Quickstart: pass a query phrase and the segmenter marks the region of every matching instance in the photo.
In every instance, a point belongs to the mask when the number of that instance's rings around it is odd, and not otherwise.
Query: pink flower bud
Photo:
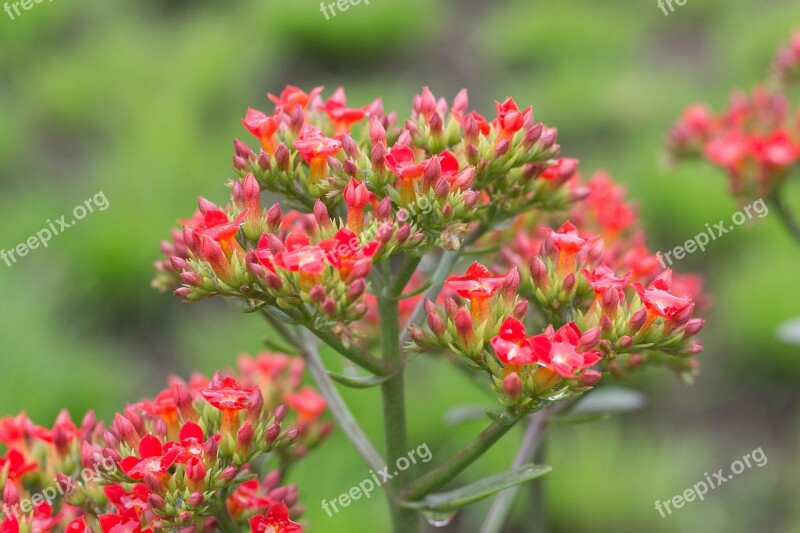
[[[190,506],[196,507],[202,504],[205,499],[203,494],[199,492],[195,492],[190,494],[189,498],[187,500]]]
[[[249,447],[252,442],[254,435],[254,428],[250,422],[244,422],[240,427],[237,433],[237,448],[247,451]]]
[[[444,200],[450,192],[450,185],[446,179],[440,179],[436,184],[434,190],[436,198],[440,200]]]
[[[150,506],[155,509],[163,509],[166,505],[165,499],[157,494],[149,494],[147,500]]]
[[[244,171],[248,170],[248,165],[246,160],[239,156],[232,156],[232,167],[236,170],[240,171]]]
[[[390,215],[392,210],[391,201],[388,197],[386,197],[378,203],[375,213],[377,219],[382,221],[387,219]]]
[[[340,139],[342,143],[342,147],[346,155],[350,159],[358,159],[360,155],[358,148],[351,136],[345,133],[346,134],[341,135]]]
[[[281,429],[280,424],[276,423],[272,423],[268,428],[265,435],[265,438],[268,443],[272,443],[280,435]]]
[[[608,287],[602,294],[601,303],[602,309],[604,314],[609,314],[613,317],[616,312],[620,301],[618,291],[615,287]]]
[[[375,144],[371,156],[371,161],[374,168],[378,168],[383,169],[384,164],[384,160],[386,153],[386,146],[382,143],[378,143],[380,144]]]
[[[622,337],[618,340],[618,345],[621,350],[625,350],[629,349],[632,344],[633,340],[631,336],[626,335]]]
[[[602,378],[602,374],[600,372],[593,370],[585,370],[579,378],[579,383],[581,387],[590,387],[595,385]]]
[[[309,290],[309,295],[311,300],[318,303],[323,301],[327,297],[326,292],[324,288],[320,285],[316,285]]]
[[[454,322],[460,337],[466,342],[474,335],[474,330],[473,321],[469,311],[464,308],[460,308],[455,317]]]
[[[547,270],[546,266],[539,256],[534,256],[530,262],[530,271],[531,277],[535,286],[543,289],[547,287]]]
[[[355,280],[348,288],[347,293],[348,298],[352,300],[358,299],[366,290],[366,283],[363,278]]]
[[[386,132],[384,127],[382,123],[377,118],[373,118],[371,124],[369,134],[372,145],[385,144],[386,140]]]
[[[506,275],[500,290],[501,295],[505,300],[509,302],[516,296],[520,281],[519,269],[515,266],[513,266]]]
[[[285,144],[280,143],[277,148],[275,152],[275,157],[277,166],[280,171],[285,172],[289,172],[291,163],[291,155],[289,150]]]
[[[250,160],[255,158],[255,156],[251,149],[247,144],[242,141],[238,139],[234,139],[233,143],[236,155],[246,160]]]
[[[227,482],[231,481],[237,477],[239,469],[233,466],[229,466],[222,471],[220,475],[221,479]]]
[[[498,143],[495,147],[495,157],[501,157],[508,152],[510,147],[510,143],[508,139],[504,139]]]
[[[444,307],[447,314],[451,319],[454,319],[456,315],[462,308],[456,303],[454,299],[450,297],[446,297],[444,301]]]
[[[516,372],[512,372],[503,379],[503,389],[506,394],[513,400],[511,401],[516,401],[522,391],[522,382],[520,376]]]
[[[705,323],[705,320],[698,318],[693,318],[686,323],[684,330],[684,338],[688,338],[692,337],[698,333],[703,327]]]
[[[446,330],[445,324],[444,323],[439,315],[435,313],[427,314],[427,322],[430,329],[434,334],[434,335],[439,336],[443,335]]]
[[[528,308],[528,300],[520,300],[516,305],[512,313],[513,316],[521,320],[526,316]]]
[[[647,312],[644,308],[635,313],[631,318],[628,326],[631,332],[637,332],[643,326],[647,319]]]
[[[589,350],[595,346],[599,342],[601,334],[601,327],[595,327],[590,329],[586,330],[580,338],[578,347],[579,351],[584,351]]]
[[[572,291],[575,286],[576,282],[576,278],[575,274],[571,272],[565,277],[563,285],[563,289],[568,293]]]
[[[599,323],[601,330],[605,333],[610,332],[613,327],[613,324],[611,320],[608,316],[604,315],[600,317]]]
[[[275,229],[281,225],[282,219],[282,213],[281,208],[279,203],[275,203],[267,212],[266,220],[268,227]]]
[[[280,404],[273,410],[272,415],[274,419],[278,424],[284,420],[286,413],[286,408],[285,404]]]
[[[261,170],[265,172],[269,171],[271,167],[271,163],[270,156],[267,152],[262,151],[259,155],[257,161],[258,165]]]

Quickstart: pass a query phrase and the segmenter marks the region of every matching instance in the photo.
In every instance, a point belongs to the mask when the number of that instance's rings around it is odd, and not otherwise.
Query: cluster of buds
[[[482,368],[486,365],[484,348],[496,333],[504,317],[511,315],[523,317],[527,310],[527,302],[518,297],[519,274],[516,268],[512,268],[506,275],[494,276],[485,266],[476,262],[469,267],[463,276],[450,276],[445,283],[446,292],[452,292],[459,300],[450,296],[445,296],[443,305],[440,309],[430,299],[424,302],[428,328],[427,332],[416,326],[411,325],[410,336],[415,343],[409,347],[419,351],[448,348],[455,353],[467,357],[475,364]]]
[[[757,86],[750,95],[740,92],[734,93],[726,110],[716,116],[706,104],[695,104],[686,109],[667,137],[668,150],[673,158],[700,156],[728,173],[732,194],[746,198],[770,197],[776,194],[792,169],[800,159],[800,114],[793,111],[786,91],[789,85],[800,79],[800,34],[794,36],[790,44],[780,49],[773,68],[774,80],[769,86]]]
[[[473,264],[464,275],[448,278],[440,305],[425,301],[428,329],[411,326],[410,335],[417,351],[446,349],[468,358],[468,364],[487,373],[501,404],[519,414],[535,411],[552,401],[572,398],[587,391],[605,376],[624,378],[632,371],[650,364],[668,366],[688,380],[699,368],[693,357],[703,348],[694,338],[705,322],[693,316],[696,301],[703,301],[700,278],[689,275],[679,276],[661,268],[657,255],[649,252],[634,207],[626,201],[624,189],[603,173],[597,173],[584,183],[577,172],[576,159],[558,159],[546,171],[569,178],[572,194],[583,199],[568,212],[570,219],[555,230],[546,225],[556,218],[532,214],[519,215],[508,228],[487,235],[485,242],[509,242],[500,248],[499,260],[511,268],[507,276],[494,276],[482,264]],[[529,335],[525,326],[535,317],[546,324],[541,333]],[[468,302],[468,308],[446,294],[453,291]]]
[[[568,161],[552,160],[559,152],[555,130],[534,122],[532,108],[519,109],[512,98],[496,104],[497,117],[490,122],[469,108],[466,91],[459,92],[450,108],[443,98],[438,99],[426,88],[414,98],[411,118],[400,128],[396,113],[385,114],[380,98],[361,108],[348,107],[344,90],[338,88],[328,100],[322,100],[320,87],[308,93],[290,86],[278,96],[269,95],[276,108],[271,115],[250,108],[242,123],[260,142],[259,154],[241,140],[235,140],[233,166],[239,177],[231,181],[232,202],[220,207],[201,197],[198,211],[161,246],[166,258],[156,263],[155,286],[165,289],[181,285],[174,293],[191,302],[214,294],[243,299],[252,310],[266,305],[295,310],[308,322],[328,324],[340,332],[367,314],[372,266],[400,253],[419,257],[437,246],[458,251],[469,228],[479,222],[487,227],[536,207],[546,210],[567,208],[582,197],[580,192],[566,186],[576,170]],[[301,210],[283,213],[281,204],[262,207],[262,192],[278,193]]]
[[[768,196],[781,187],[791,169],[800,159],[800,131],[785,96],[759,86],[750,97],[742,93],[734,94],[728,109],[718,116],[713,114],[707,106],[698,104],[688,108],[668,136],[668,145],[673,156],[680,157],[699,155],[725,171],[729,177],[731,192],[738,196],[749,197]]]
[[[210,379],[195,375],[188,383],[172,377],[169,387],[152,399],[130,405],[107,427],[90,412],[78,428],[65,411],[59,415],[52,429],[38,427],[24,415],[0,420],[0,442],[8,449],[0,459],[0,486],[2,493],[0,532],[38,533],[54,530],[73,532],[218,531],[220,519],[241,530],[249,525],[253,531],[303,531],[294,520],[302,513],[295,485],[281,486],[282,471],[319,443],[333,428],[321,419],[326,403],[312,388],[301,388],[303,363],[283,354],[262,354],[256,358],[240,357],[241,379],[218,373]],[[278,467],[262,478],[253,476],[271,458],[281,461]]]

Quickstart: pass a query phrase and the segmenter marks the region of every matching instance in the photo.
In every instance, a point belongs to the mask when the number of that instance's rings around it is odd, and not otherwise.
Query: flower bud
[[[248,451],[254,437],[254,430],[253,425],[249,422],[244,422],[240,427],[237,433],[237,444],[236,442],[237,449],[241,450],[245,453]]]
[[[601,327],[595,327],[585,331],[581,337],[579,341],[578,348],[579,351],[584,351],[589,350],[595,346],[599,342],[601,334]]]
[[[431,313],[427,315],[427,320],[428,326],[433,333],[437,336],[443,335],[446,330],[446,327],[440,316],[436,313]]]
[[[579,378],[579,385],[582,387],[590,387],[595,385],[602,378],[602,374],[600,372],[593,370],[585,370]]]
[[[270,156],[267,152],[262,151],[259,155],[257,161],[258,165],[261,170],[265,172],[269,171],[271,167],[271,163]]]
[[[342,147],[344,152],[349,159],[358,159],[360,155],[358,148],[356,144],[351,136],[345,133],[346,134],[341,135],[340,139],[342,143]]]
[[[508,139],[504,139],[498,143],[495,147],[495,157],[501,157],[508,152],[510,147],[510,143]]]
[[[148,495],[148,502],[151,507],[158,510],[162,509],[166,506],[166,502],[164,498],[155,493]]]
[[[268,443],[272,443],[280,435],[281,429],[280,425],[277,423],[272,423],[268,428],[265,435],[265,438]]]
[[[520,394],[522,390],[522,381],[518,373],[512,372],[503,379],[503,389],[506,394],[514,401],[516,401]]]
[[[272,411],[272,415],[276,423],[280,423],[284,420],[286,413],[286,404],[280,404]]]
[[[624,336],[623,336],[619,339],[618,344],[620,350],[625,350],[629,349],[632,344],[633,340],[631,336],[627,335],[626,335]]]
[[[375,211],[375,215],[378,220],[383,221],[387,219],[390,215],[392,210],[391,201],[388,197],[386,197],[378,203],[377,207]]]
[[[703,327],[705,323],[705,320],[698,318],[693,318],[686,323],[684,330],[684,334],[683,338],[688,338],[692,337],[698,333]]]
[[[377,117],[372,120],[370,127],[369,136],[372,144],[375,145],[381,144],[385,144],[386,140],[386,132],[384,127],[380,120],[379,121]]]
[[[266,220],[268,228],[274,230],[280,227],[282,220],[282,213],[281,208],[279,203],[275,203],[267,212]]]
[[[233,143],[234,145],[235,154],[240,157],[246,160],[250,160],[255,158],[254,154],[251,149],[249,145],[242,141],[238,139],[234,139]]]
[[[646,309],[639,309],[631,318],[629,322],[628,326],[631,332],[638,332],[645,323],[647,319],[647,313]]]
[[[535,286],[543,289],[547,287],[547,267],[539,256],[534,256],[530,262],[530,271],[531,277]]]
[[[239,471],[237,467],[233,466],[229,466],[223,470],[220,474],[221,479],[224,481],[229,482],[236,478]]]
[[[348,288],[347,293],[348,298],[352,300],[358,299],[366,290],[366,283],[363,278],[355,280]]]
[[[247,405],[247,410],[245,418],[250,424],[255,424],[260,420],[264,404],[264,398],[260,390],[257,387],[248,397]]]
[[[285,172],[289,172],[291,163],[291,155],[289,150],[285,144],[280,143],[277,148],[275,152],[275,157],[277,166],[280,171]]]
[[[186,501],[191,506],[196,507],[202,504],[205,500],[204,495],[200,492],[193,492]]]
[[[563,289],[568,293],[572,291],[575,286],[576,282],[576,277],[574,273],[570,272],[565,278],[563,284]]]

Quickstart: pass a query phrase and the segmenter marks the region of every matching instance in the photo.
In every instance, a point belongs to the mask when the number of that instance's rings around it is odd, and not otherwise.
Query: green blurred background
[[[702,165],[666,169],[660,150],[664,132],[687,104],[700,99],[721,107],[733,87],[749,88],[764,76],[775,48],[800,24],[800,5],[794,0],[691,0],[666,17],[654,1],[599,0],[371,0],[326,21],[315,0],[219,2],[179,0],[59,1],[36,4],[13,21],[0,11],[0,248],[10,249],[101,190],[111,207],[90,216],[9,268],[0,262],[0,417],[24,410],[46,426],[64,405],[78,418],[91,407],[106,419],[127,402],[157,392],[169,373],[209,372],[232,364],[240,351],[257,351],[267,328],[254,316],[241,316],[222,300],[191,306],[148,288],[159,244],[176,220],[192,213],[198,195],[224,202],[234,135],[252,141],[238,122],[248,106],[267,108],[265,92],[279,92],[285,84],[346,86],[351,103],[364,104],[377,95],[403,116],[423,84],[449,99],[463,86],[470,89],[471,105],[491,115],[493,100],[512,95],[522,104],[532,103],[538,118],[559,128],[564,154],[581,158],[584,174],[601,167],[627,185],[650,232],[654,250],[671,248],[738,210],[721,174]],[[800,458],[797,384],[800,350],[777,341],[775,327],[799,313],[797,285],[799,252],[771,213],[680,262],[678,269],[703,272],[715,303],[704,334],[703,373],[692,388],[663,372],[650,372],[630,384],[647,392],[649,403],[643,411],[579,427],[555,427],[550,433],[547,459],[555,468],[545,483],[550,532],[800,532]],[[388,531],[383,499],[360,500],[331,519],[320,509],[321,498],[332,499],[369,475],[341,432],[294,471],[312,531]],[[442,417],[448,405],[492,403],[444,365],[420,357],[410,370],[411,443],[429,443],[436,463],[480,431],[484,421],[443,429]],[[663,520],[654,508],[655,499],[666,500],[759,446],[770,460]],[[461,481],[506,469],[520,433],[511,434]],[[379,399],[375,393],[343,393],[379,443]],[[479,504],[459,514],[446,531],[476,532],[487,506]],[[528,494],[521,495],[514,531],[531,531]]]

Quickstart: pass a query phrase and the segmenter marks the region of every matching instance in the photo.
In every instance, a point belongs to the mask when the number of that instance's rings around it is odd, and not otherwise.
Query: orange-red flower
[[[285,503],[281,502],[270,507],[266,514],[253,517],[250,521],[251,533],[302,533],[303,529],[301,525],[292,521],[289,516],[289,510]]]

